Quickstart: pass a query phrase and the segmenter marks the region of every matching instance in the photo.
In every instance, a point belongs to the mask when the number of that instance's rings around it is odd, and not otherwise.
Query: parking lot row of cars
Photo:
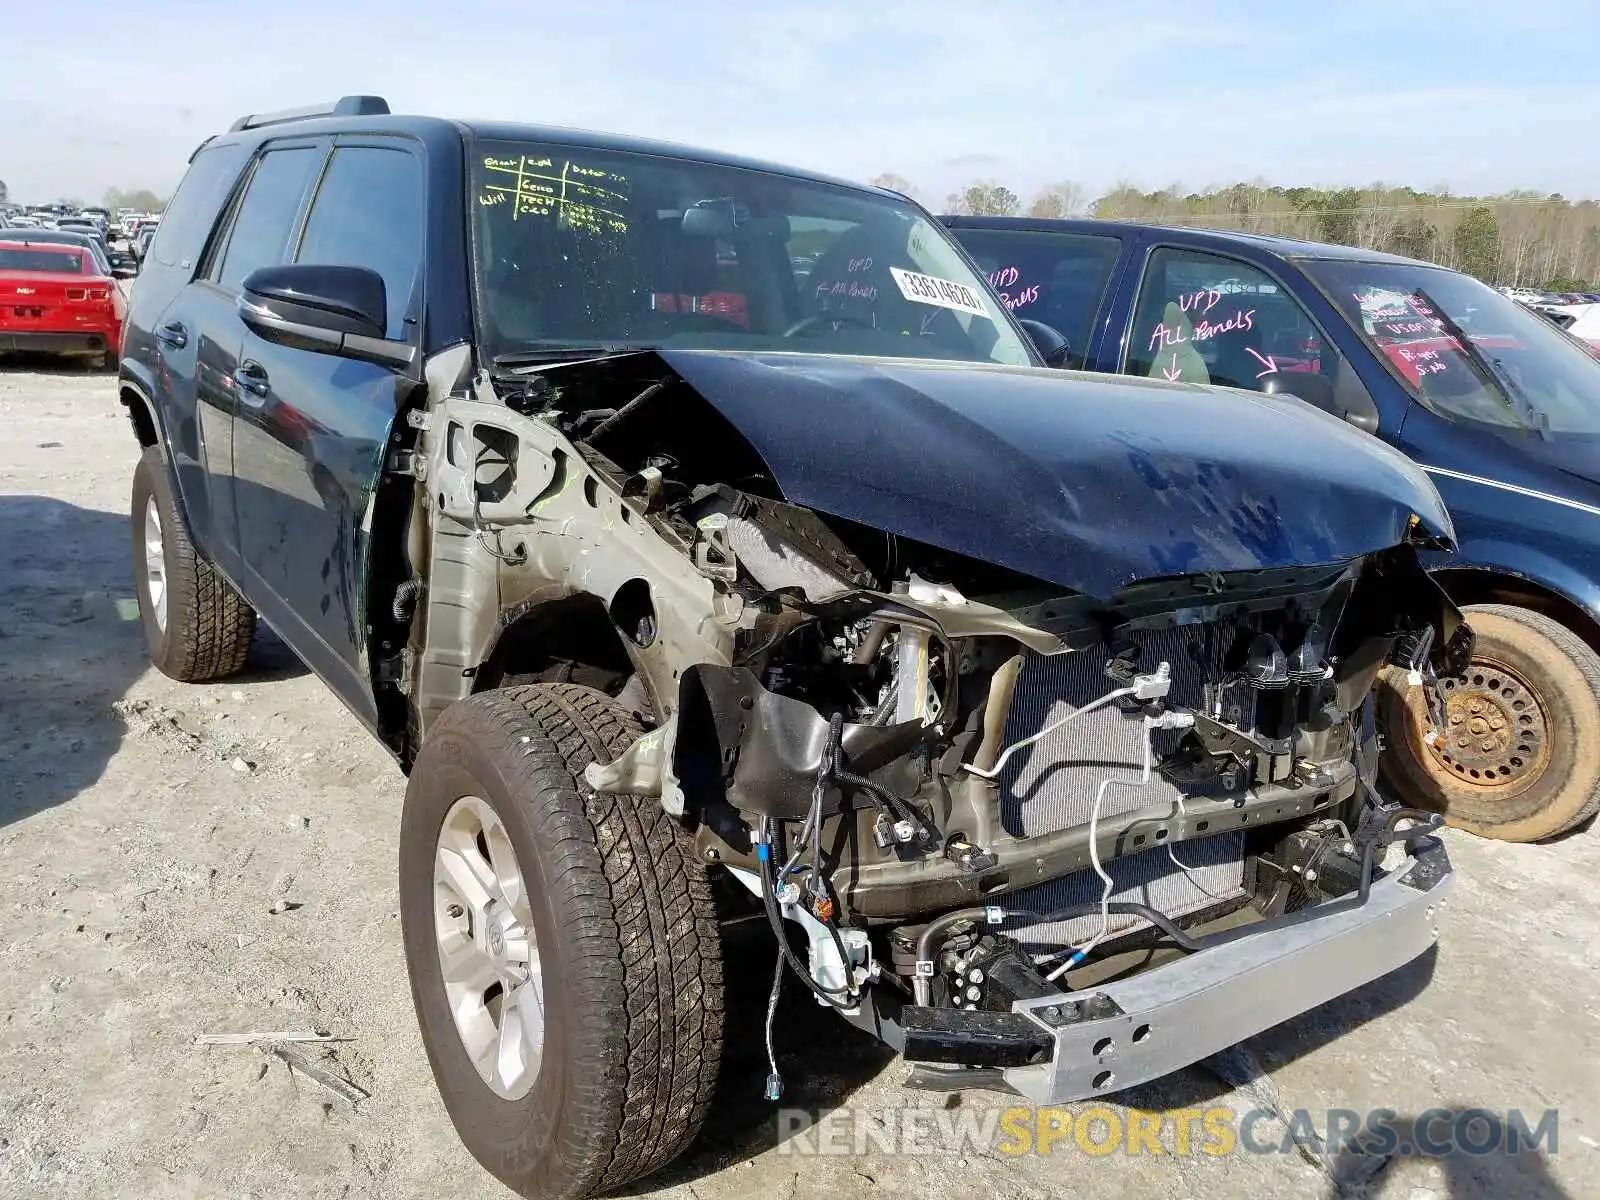
[[[93,369],[104,369],[117,355],[126,307],[120,280],[136,276],[160,221],[159,214],[53,205],[0,209],[0,356],[10,352],[51,353],[83,361]]]
[[[1565,292],[1559,293],[1529,289],[1503,287],[1498,289],[1503,295],[1533,310],[1580,341],[1600,357],[1600,292]]]

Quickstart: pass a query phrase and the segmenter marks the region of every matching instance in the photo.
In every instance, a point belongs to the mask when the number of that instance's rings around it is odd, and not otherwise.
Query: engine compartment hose
[[[392,615],[397,623],[408,626],[411,621],[418,603],[427,590],[426,582],[419,578],[410,578],[401,583],[395,591],[392,603]]]

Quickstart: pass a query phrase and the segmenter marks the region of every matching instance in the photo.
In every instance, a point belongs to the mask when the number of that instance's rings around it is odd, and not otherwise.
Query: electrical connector
[[[885,813],[879,812],[873,827],[875,844],[881,849],[887,849],[896,844],[897,839],[896,835],[895,822]]]
[[[765,1085],[764,1094],[766,1100],[775,1102],[781,1099],[783,1092],[783,1082],[781,1076],[775,1072],[767,1074]]]

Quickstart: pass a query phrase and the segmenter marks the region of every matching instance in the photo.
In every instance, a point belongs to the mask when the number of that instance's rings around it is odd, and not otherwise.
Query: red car
[[[0,235],[0,352],[32,351],[90,358],[95,366],[104,366],[118,352],[126,308],[120,289],[112,278],[103,275],[89,249],[54,243],[29,243],[20,236]]]

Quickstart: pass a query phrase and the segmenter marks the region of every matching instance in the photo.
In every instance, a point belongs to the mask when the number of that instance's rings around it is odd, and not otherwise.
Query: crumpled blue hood
[[[818,355],[656,350],[662,359],[753,444],[790,502],[1018,571],[1103,600],[1138,579],[1335,563],[1401,543],[1413,513],[1430,533],[1454,540],[1450,519],[1433,485],[1411,461],[1376,439],[1297,400],[1217,388],[1031,368]]]

